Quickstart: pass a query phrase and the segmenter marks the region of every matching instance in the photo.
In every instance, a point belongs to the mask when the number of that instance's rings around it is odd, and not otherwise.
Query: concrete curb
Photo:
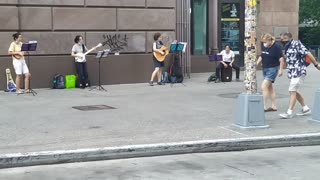
[[[111,147],[87,149],[53,151],[47,151],[27,153],[21,153],[0,155],[0,168],[7,168],[27,166],[41,165],[65,163],[104,160],[128,158],[154,156],[167,155],[191,153],[217,152],[236,151],[280,147],[301,146],[320,145],[320,133],[312,133],[311,134],[285,135],[261,137],[213,140],[194,141],[171,143],[152,144],[140,145],[131,145],[127,146]]]

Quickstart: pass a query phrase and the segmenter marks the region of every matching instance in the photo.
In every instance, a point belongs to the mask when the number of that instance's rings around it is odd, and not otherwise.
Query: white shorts
[[[295,91],[295,92],[299,90],[301,85],[303,84],[305,77],[306,76],[301,76],[303,77],[293,78],[290,80],[289,91]]]
[[[18,75],[26,74],[29,73],[29,70],[26,64],[25,60],[21,60],[13,59],[13,66],[15,70],[15,73]]]

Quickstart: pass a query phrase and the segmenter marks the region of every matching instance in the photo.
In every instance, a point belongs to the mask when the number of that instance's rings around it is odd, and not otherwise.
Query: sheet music
[[[187,42],[179,42],[184,45],[184,47],[182,51],[184,53],[185,53],[187,45]]]

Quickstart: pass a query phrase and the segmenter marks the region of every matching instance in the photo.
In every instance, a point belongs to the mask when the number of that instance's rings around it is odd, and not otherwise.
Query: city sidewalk
[[[233,115],[236,97],[245,90],[242,82],[218,83],[207,83],[207,79],[211,73],[191,74],[192,79],[186,79],[184,85],[179,84],[149,87],[147,83],[103,86],[109,91],[105,92],[96,90],[68,89],[61,90],[41,89],[36,89],[37,95],[28,94],[18,95],[4,92],[0,93],[1,112],[0,121],[0,157],[16,153],[27,154],[31,152],[66,150],[70,150],[150,144],[183,142],[190,141],[215,140],[266,137],[280,135],[296,135],[320,132],[320,123],[309,121],[312,116],[298,117],[285,120],[279,118],[279,114],[286,111],[288,107],[288,94],[287,90],[289,82],[286,75],[277,79],[275,84],[277,95],[278,112],[270,112],[266,113],[267,124],[271,127],[264,129],[243,130],[233,126]],[[302,89],[307,104],[314,110],[313,104],[315,91],[320,87],[320,72],[309,66],[307,77]],[[80,111],[71,107],[78,106],[87,106],[89,105],[106,105],[116,108],[104,110]],[[262,74],[260,70],[257,72],[259,87],[261,83]],[[300,111],[300,107],[297,103],[295,112]],[[243,79],[243,71],[240,78]]]

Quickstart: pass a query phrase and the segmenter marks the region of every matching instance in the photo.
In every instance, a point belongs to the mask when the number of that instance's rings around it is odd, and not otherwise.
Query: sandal
[[[24,93],[31,93],[31,90],[30,89],[26,89],[25,88]]]
[[[276,111],[278,110],[270,107],[269,108],[264,110],[264,112],[267,112]]]

